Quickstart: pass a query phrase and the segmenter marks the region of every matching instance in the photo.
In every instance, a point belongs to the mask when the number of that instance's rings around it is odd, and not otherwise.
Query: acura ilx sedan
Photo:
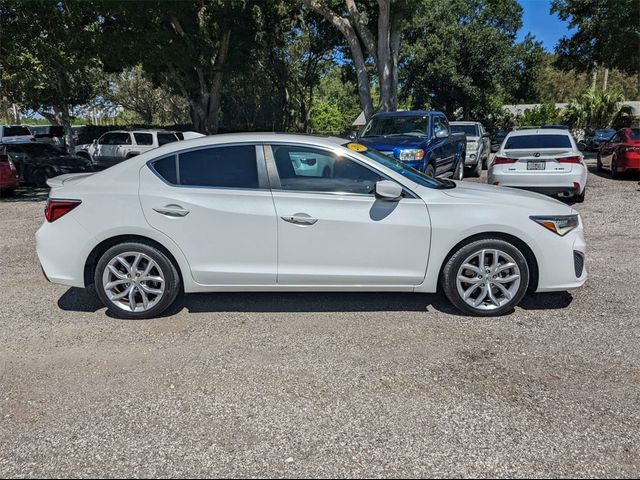
[[[43,225],[37,233],[37,252],[44,273],[51,282],[77,287],[94,287],[99,298],[112,313],[123,318],[146,318],[158,316],[172,304],[180,292],[261,291],[330,291],[435,292],[440,288],[457,308],[468,314],[484,316],[506,314],[529,292],[565,291],[581,286],[587,279],[582,221],[577,212],[563,203],[535,193],[499,187],[430,178],[400,162],[357,143],[345,143],[344,139],[282,134],[230,134],[172,143],[125,161],[102,172],[64,175],[48,181],[52,187]]]

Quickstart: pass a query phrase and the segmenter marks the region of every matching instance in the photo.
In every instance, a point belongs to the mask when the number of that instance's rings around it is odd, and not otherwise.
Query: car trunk
[[[509,171],[527,173],[537,173],[570,172],[574,163],[562,162],[563,159],[571,158],[575,159],[576,155],[572,149],[568,148],[554,148],[552,149],[532,149],[506,150],[503,155],[507,158],[517,160],[507,165]]]

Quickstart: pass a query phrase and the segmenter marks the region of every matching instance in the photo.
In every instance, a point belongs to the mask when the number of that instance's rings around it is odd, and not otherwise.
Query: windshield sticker
[[[364,152],[368,150],[369,149],[365,146],[361,144],[355,143],[350,143],[346,145],[350,150],[358,152]]]

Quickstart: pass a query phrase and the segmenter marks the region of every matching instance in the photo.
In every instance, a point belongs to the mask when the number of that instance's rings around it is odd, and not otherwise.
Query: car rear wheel
[[[96,291],[100,299],[110,312],[119,318],[134,319],[153,318],[163,313],[175,300],[180,290],[180,277],[174,264],[161,250],[147,244],[135,242],[127,242],[110,248],[100,258],[96,266],[94,279]]]
[[[464,313],[476,316],[498,316],[511,311],[515,305],[519,303],[526,293],[529,283],[529,270],[527,262],[521,251],[512,244],[504,240],[488,238],[475,241],[463,246],[453,254],[444,266],[442,278],[442,287],[450,302]]]
[[[461,158],[458,163],[454,172],[453,177],[455,180],[462,181],[464,178],[464,158]]]
[[[617,169],[617,160],[615,156],[613,156],[611,162],[611,178],[614,179],[618,179],[620,175]]]
[[[48,179],[54,176],[53,171],[49,169],[45,168],[39,168],[32,173],[32,183],[37,187],[46,187]]]

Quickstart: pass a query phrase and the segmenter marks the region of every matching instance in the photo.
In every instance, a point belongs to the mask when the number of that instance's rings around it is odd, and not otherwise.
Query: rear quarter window
[[[630,132],[630,136],[631,140],[638,141],[640,140],[640,128],[632,128]]]
[[[531,135],[521,135],[509,137],[506,141],[504,149],[535,149],[558,148],[572,148],[570,137],[568,135],[550,134],[533,134]]]

